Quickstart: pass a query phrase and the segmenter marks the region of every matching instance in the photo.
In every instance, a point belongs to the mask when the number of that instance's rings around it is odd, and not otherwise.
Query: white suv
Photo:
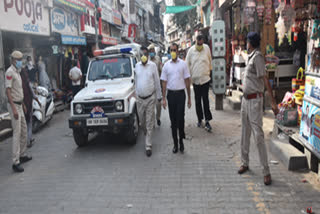
[[[135,91],[135,66],[140,57],[140,45],[136,44],[124,44],[115,46],[101,50],[96,50],[94,54],[96,56],[90,62],[88,69],[85,86],[75,97],[71,104],[71,116],[69,120],[69,127],[73,130],[73,134],[75,142],[80,148],[88,143],[88,134],[92,132],[110,132],[116,134],[125,134],[129,143],[136,143],[139,127],[138,115],[137,113]]]

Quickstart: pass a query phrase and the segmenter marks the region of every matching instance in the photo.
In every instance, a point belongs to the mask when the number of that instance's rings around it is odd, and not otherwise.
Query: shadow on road
[[[118,135],[104,133],[102,134],[98,134],[96,133],[89,136],[89,141],[88,145],[83,147],[79,147],[76,151],[77,152],[85,153],[86,152],[100,152],[98,151],[107,152],[124,152],[132,150],[137,144],[132,144],[128,143],[126,138],[120,134]]]

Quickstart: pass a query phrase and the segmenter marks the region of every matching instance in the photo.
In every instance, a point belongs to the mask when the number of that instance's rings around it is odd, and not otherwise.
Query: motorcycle
[[[53,96],[53,94],[46,89],[47,88],[41,86],[37,86],[35,90],[35,95],[38,99],[41,105],[40,107],[39,103],[35,100],[33,100],[33,111],[32,132],[36,132],[45,124],[51,119],[52,119],[55,108]]]

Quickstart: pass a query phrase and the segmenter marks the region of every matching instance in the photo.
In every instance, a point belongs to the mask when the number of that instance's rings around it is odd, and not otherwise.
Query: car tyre
[[[129,133],[127,135],[127,139],[129,144],[131,145],[135,145],[137,143],[137,139],[139,131],[139,119],[136,107],[135,106],[133,113],[133,123],[132,127],[130,127]]]
[[[74,140],[78,147],[83,147],[87,145],[88,143],[88,134],[86,134],[83,130],[79,129],[73,129],[73,134]]]

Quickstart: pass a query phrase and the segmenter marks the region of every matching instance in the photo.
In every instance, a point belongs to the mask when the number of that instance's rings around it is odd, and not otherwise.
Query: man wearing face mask
[[[204,44],[204,39],[203,35],[198,35],[197,38],[196,44],[189,49],[186,59],[190,72],[194,90],[195,96],[196,110],[198,121],[197,127],[202,127],[202,120],[205,119],[205,129],[211,133],[212,128],[209,122],[212,118],[212,113],[211,115],[208,93],[209,95],[210,72],[212,69],[212,65],[211,63],[212,59],[210,49],[208,45]],[[203,106],[201,105],[203,101]]]
[[[151,138],[155,122],[155,108],[156,98],[160,103],[161,99],[161,92],[160,81],[158,72],[156,64],[148,60],[149,55],[147,47],[141,47],[142,54],[141,61],[137,63],[135,72],[136,72],[135,79],[136,77],[136,82],[137,108],[141,127],[143,128],[146,137],[145,142],[146,155],[149,157],[152,155],[152,142]]]
[[[156,64],[157,66],[159,76],[161,76],[162,64],[159,56],[156,56],[155,49],[154,45],[152,43],[148,48],[149,52],[150,60]],[[160,121],[161,115],[161,99],[159,103],[158,101],[156,104],[156,118],[158,126],[162,125],[161,124],[161,119]]]
[[[22,81],[20,74],[22,66],[22,62],[23,54],[19,51],[14,51],[11,55],[11,61],[12,65],[8,68],[5,74],[5,82],[6,94],[8,98],[8,109],[10,114],[12,127],[13,131],[13,142],[12,146],[13,158],[13,165],[12,167],[15,172],[23,172],[24,168],[20,165],[23,163],[33,159],[25,154],[27,143],[27,127],[24,112],[25,107],[23,102],[24,98],[23,92]]]
[[[180,151],[182,154],[184,151],[184,146],[183,139],[185,139],[184,125],[185,103],[186,100],[185,89],[187,89],[188,99],[188,108],[191,108],[190,85],[190,75],[187,64],[182,60],[177,57],[178,50],[178,46],[175,42],[170,47],[172,59],[166,62],[162,70],[161,78],[162,82],[162,88],[163,106],[165,110],[167,105],[166,96],[166,92],[167,96],[169,110],[169,114],[171,123],[172,135],[174,143],[173,153],[177,153],[179,148],[178,145],[179,141]],[[178,138],[178,134],[177,130],[179,130],[179,140]],[[168,94],[167,90],[168,88]]]
[[[264,58],[258,49],[260,45],[260,37],[258,33],[254,32],[250,32],[247,37],[247,41],[248,55],[240,50],[240,53],[246,61],[246,65],[243,84],[243,96],[241,108],[242,133],[241,142],[241,157],[242,165],[238,171],[239,175],[249,170],[249,157],[250,139],[251,133],[253,133],[255,142],[258,148],[260,163],[263,167],[264,181],[264,185],[270,185],[272,181],[268,164],[268,160],[266,147],[264,139],[263,124],[262,122],[263,118],[263,98],[264,88],[266,85],[270,97],[271,95],[272,105],[272,109],[275,115],[278,113],[278,108],[275,100],[272,91],[269,81],[266,75]]]
[[[37,82],[36,78],[37,74],[36,75],[37,71],[38,70],[36,70],[32,60],[31,56],[27,56],[27,66],[26,66],[28,74],[29,79],[31,83]]]

